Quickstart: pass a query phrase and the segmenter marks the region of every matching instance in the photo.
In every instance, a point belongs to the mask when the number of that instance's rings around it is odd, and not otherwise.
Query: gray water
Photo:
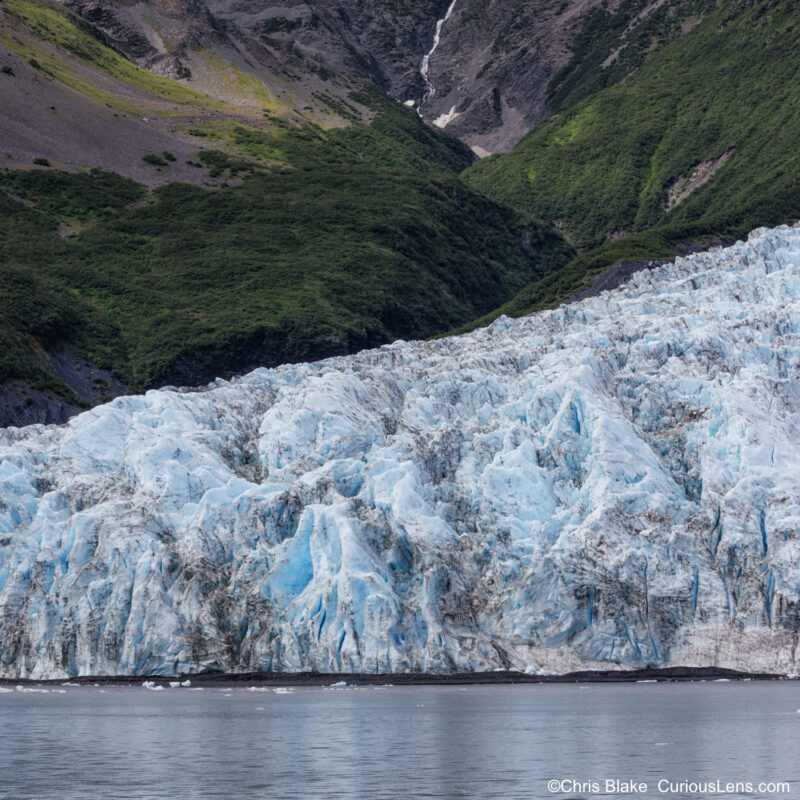
[[[729,792],[722,797],[800,797],[800,683],[735,683],[358,688],[336,689],[297,688],[290,693],[183,689],[56,687],[63,692],[0,692],[0,797],[16,800],[130,800],[318,798],[444,798],[515,799],[631,796],[606,790],[605,779],[646,781],[648,797],[720,797],[715,791],[701,788],[659,791],[658,780],[788,782],[788,791]],[[589,786],[550,791],[547,780],[601,782],[600,792]]]

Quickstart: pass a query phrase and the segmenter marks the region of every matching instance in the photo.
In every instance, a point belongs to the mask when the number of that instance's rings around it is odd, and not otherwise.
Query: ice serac
[[[264,371],[195,391],[164,390],[118,399],[59,426],[0,431],[0,674],[38,678],[83,674],[177,673],[205,670],[431,671],[513,669],[554,673],[590,668],[690,665],[795,673],[798,667],[800,562],[800,227],[757,231],[746,241],[637,274],[626,286],[592,299],[515,321],[502,318],[484,331],[429,343],[398,343],[354,356]]]

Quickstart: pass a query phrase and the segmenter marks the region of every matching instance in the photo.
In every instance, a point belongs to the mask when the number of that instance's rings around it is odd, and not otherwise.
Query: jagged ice
[[[93,674],[175,674],[205,670],[438,671],[510,668],[546,674],[593,668],[685,665],[796,673],[800,606],[800,227],[752,233],[750,240],[638,273],[618,291],[515,321],[504,318],[473,334],[426,343],[397,343],[358,355],[256,372],[197,391],[162,390],[115,400],[58,426],[0,430],[0,676],[41,678]]]

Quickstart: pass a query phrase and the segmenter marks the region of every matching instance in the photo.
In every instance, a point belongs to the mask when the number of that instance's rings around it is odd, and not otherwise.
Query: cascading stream
[[[437,21],[433,43],[430,50],[423,58],[420,67],[420,71],[425,83],[425,90],[421,101],[420,106],[434,95],[436,90],[429,78],[430,60],[440,44],[443,26],[452,15],[458,0],[452,0],[444,17]]]

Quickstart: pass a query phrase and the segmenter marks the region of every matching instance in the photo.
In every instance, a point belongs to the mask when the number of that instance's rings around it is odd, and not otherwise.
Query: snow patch
[[[448,124],[461,115],[457,112],[455,104],[448,113],[442,115],[435,119],[433,124],[442,129],[446,128]]]

